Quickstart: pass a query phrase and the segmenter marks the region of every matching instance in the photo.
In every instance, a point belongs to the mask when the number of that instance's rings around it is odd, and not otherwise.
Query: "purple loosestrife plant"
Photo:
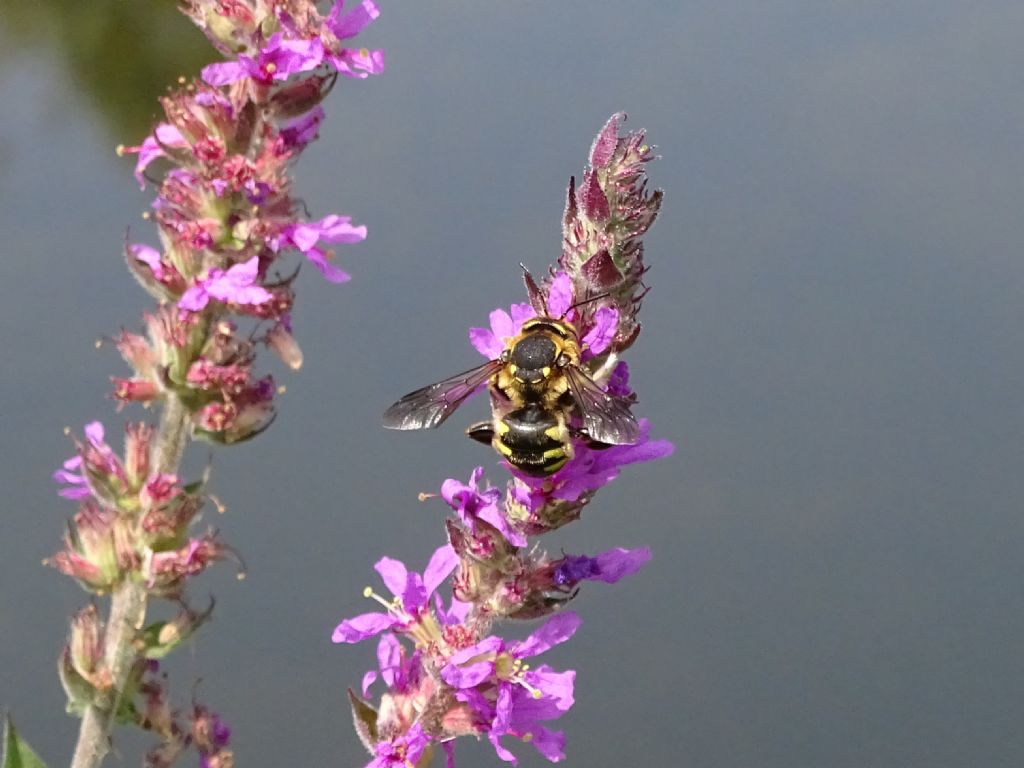
[[[445,479],[438,494],[454,514],[446,520],[447,543],[435,552],[421,576],[390,557],[381,559],[375,567],[393,598],[381,597],[369,586],[364,594],[380,603],[382,609],[343,620],[334,631],[334,642],[353,643],[377,637],[378,669],[365,674],[360,695],[349,690],[357,734],[372,756],[367,768],[427,766],[439,745],[450,768],[454,765],[454,742],[459,736],[487,737],[502,761],[517,762],[509,746],[515,740],[529,743],[553,763],[565,757],[565,736],[550,725],[573,706],[575,671],[554,669],[542,660],[547,650],[570,639],[582,623],[577,614],[562,610],[586,580],[612,583],[639,570],[650,557],[648,548],[614,549],[592,556],[571,554],[547,555],[532,539],[577,520],[599,490],[617,477],[623,466],[668,456],[674,449],[670,442],[650,439],[648,421],[639,419],[639,438],[632,444],[603,446],[575,436],[571,459],[548,477],[531,477],[502,461],[509,476],[498,486],[486,482],[482,466],[472,471],[468,481]],[[619,356],[635,342],[641,329],[637,317],[645,293],[642,237],[654,221],[662,199],[661,191],[647,192],[644,165],[653,157],[641,131],[619,135],[620,115],[613,116],[596,137],[581,184],[570,181],[564,215],[562,256],[541,282],[526,275],[528,302],[491,312],[489,328],[472,328],[469,342],[489,360],[497,359],[527,319],[540,314],[572,322],[583,343],[582,366],[604,392],[634,402],[627,365]],[[521,641],[506,640],[494,632],[501,620],[547,620]],[[378,680],[384,687],[375,705],[368,696]],[[451,600],[446,604],[439,592],[450,576]]]
[[[159,246],[126,242],[125,257],[130,271],[157,303],[144,317],[145,333],[122,331],[115,342],[132,373],[113,379],[113,395],[120,405],[135,402],[158,408],[160,425],[128,424],[123,456],[110,445],[99,421],[86,426],[73,455],[55,474],[61,495],[80,504],[67,529],[65,547],[48,562],[96,596],[110,596],[109,616],[104,621],[94,602],[75,615],[59,666],[70,713],[83,717],[72,767],[95,768],[109,751],[113,723],[131,722],[155,734],[160,742],[146,757],[150,768],[168,766],[187,746],[196,748],[203,768],[232,766],[229,729],[202,705],[194,704],[186,724],[170,706],[157,662],[205,622],[213,606],[197,612],[187,601],[186,583],[216,560],[237,559],[216,530],[196,527],[208,500],[203,479],[188,483],[178,476],[183,450],[191,437],[229,445],[258,436],[274,421],[274,379],[256,372],[257,349],[266,345],[294,370],[303,362],[292,324],[297,268],[307,259],[329,282],[342,283],[350,278],[335,262],[332,246],[363,241],[367,229],[336,213],[312,220],[292,191],[292,167],[325,118],[320,105],[340,77],[363,78],[383,70],[383,52],[353,46],[352,39],[379,15],[374,0],[335,0],[324,16],[312,0],[182,0],[182,8],[227,60],[207,66],[197,81],[185,81],[161,99],[164,116],[140,145],[118,149],[136,156],[135,179],[158,187],[148,218],[156,223]],[[173,600],[179,613],[170,620],[146,624],[150,598]]]

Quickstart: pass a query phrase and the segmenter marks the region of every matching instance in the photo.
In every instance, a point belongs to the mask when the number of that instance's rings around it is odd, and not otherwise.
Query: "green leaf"
[[[377,726],[378,713],[373,707],[356,695],[350,687],[348,693],[353,715],[353,721],[357,735],[361,742],[371,755],[375,754],[375,750],[378,739]]]
[[[4,736],[3,741],[4,745],[3,758],[0,762],[0,768],[46,768],[46,766],[33,750],[18,735],[9,714],[5,718]]]

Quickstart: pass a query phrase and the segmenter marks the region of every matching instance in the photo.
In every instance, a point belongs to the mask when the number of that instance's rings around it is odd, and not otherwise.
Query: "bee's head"
[[[509,353],[509,361],[514,368],[514,375],[523,382],[529,384],[538,384],[550,375],[559,354],[559,348],[547,334],[539,333],[533,333],[522,336],[514,345]]]

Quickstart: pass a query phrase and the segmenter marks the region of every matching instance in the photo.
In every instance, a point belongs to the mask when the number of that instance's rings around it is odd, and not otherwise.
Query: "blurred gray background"
[[[333,646],[329,634],[340,618],[368,609],[360,594],[382,553],[421,565],[441,541],[443,505],[415,498],[483,462],[498,479],[495,455],[461,437],[460,425],[484,414],[478,401],[436,433],[398,434],[379,429],[379,413],[398,395],[476,362],[465,333],[494,307],[522,299],[518,262],[540,271],[557,256],[564,187],[609,113],[624,109],[664,156],[649,167],[654,184],[667,190],[662,216],[647,239],[651,292],[643,308],[644,335],[629,356],[642,414],[679,447],[670,460],[629,469],[553,544],[575,552],[651,544],[655,558],[644,571],[619,585],[586,587],[575,605],[585,624],[549,661],[578,669],[576,708],[565,719],[570,765],[720,768],[1019,766],[1024,752],[1024,405],[1024,303],[1023,4],[1014,1],[636,0],[628,3],[381,0],[383,14],[364,41],[387,49],[387,74],[364,82],[343,81],[327,103],[329,118],[298,170],[300,190],[314,215],[343,212],[370,226],[368,242],[345,249],[340,262],[356,279],[337,288],[304,271],[295,323],[308,363],[297,376],[265,363],[288,388],[272,431],[252,444],[214,453],[213,489],[230,507],[215,523],[248,560],[247,581],[223,566],[197,582],[194,597],[218,596],[215,620],[177,659],[173,678],[183,703],[200,677],[199,695],[231,722],[240,766],[356,766],[367,761],[350,729],[344,693],[373,662],[373,646]],[[153,230],[138,218],[153,193],[140,193],[114,144],[138,142],[152,120],[161,87],[211,56],[201,37],[163,3],[41,1],[3,6],[0,93],[0,350],[0,453],[0,698],[51,767],[66,764],[78,723],[65,716],[54,668],[69,614],[86,599],[75,585],[39,563],[56,549],[71,505],[56,498],[49,474],[70,451],[61,429],[100,417],[116,435],[124,418],[106,398],[108,376],[124,370],[114,351],[93,349],[96,337],[136,326],[147,301],[120,263],[124,231],[154,243]],[[489,746],[463,741],[460,767],[499,765]],[[122,764],[136,766],[141,739],[121,736]],[[528,745],[517,746],[524,766],[545,764]],[[193,447],[190,467],[201,467],[210,451]]]

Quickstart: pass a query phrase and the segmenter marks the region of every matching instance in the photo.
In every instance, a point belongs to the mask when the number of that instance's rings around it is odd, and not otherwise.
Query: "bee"
[[[630,410],[631,400],[605,392],[581,365],[582,344],[575,326],[566,320],[539,315],[524,322],[519,334],[510,340],[498,358],[405,395],[384,412],[383,423],[387,428],[404,430],[434,428],[442,423],[467,399],[486,384],[492,395],[493,420],[470,425],[467,436],[489,444],[512,465],[529,476],[543,477],[554,473],[573,457],[573,438],[583,439],[596,447],[635,443],[640,433],[637,422]],[[572,414],[578,414],[581,426],[573,425]]]

